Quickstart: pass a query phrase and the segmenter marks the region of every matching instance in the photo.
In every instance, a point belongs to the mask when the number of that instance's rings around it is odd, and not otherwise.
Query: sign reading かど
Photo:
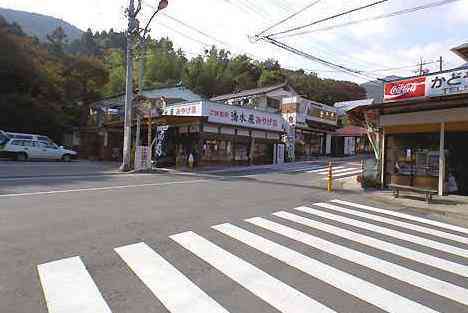
[[[461,70],[454,70],[443,73],[434,74],[426,76],[386,83],[384,89],[384,101],[388,102],[415,99],[423,97],[434,97],[445,96],[468,93],[468,69],[463,69]]]

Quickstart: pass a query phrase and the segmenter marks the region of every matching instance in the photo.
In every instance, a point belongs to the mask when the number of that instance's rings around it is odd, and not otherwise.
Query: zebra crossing
[[[468,229],[399,212],[341,200],[332,200],[326,203],[320,203],[274,212],[271,216],[250,218],[236,224],[226,223],[212,226],[210,230],[240,244],[245,249],[251,249],[278,261],[284,266],[294,269],[306,277],[311,277],[374,308],[376,312],[410,312],[414,313],[455,312],[468,312]],[[227,247],[203,234],[188,231],[169,236],[170,240],[191,255],[198,258],[221,273],[225,279],[235,283],[279,312],[294,313],[324,312],[350,313],[338,310],[329,304],[338,299],[315,298],[292,284],[282,281],[277,273],[253,263]],[[115,254],[163,306],[171,313],[220,313],[235,312],[189,278],[188,274],[180,270],[165,257],[164,252],[143,242],[113,248]],[[99,288],[80,256],[39,264],[37,269],[49,313],[112,313],[111,306],[104,298]],[[390,288],[384,281],[370,279],[351,270],[333,265],[332,259],[353,264],[401,285],[404,290],[416,289],[420,296],[408,296],[399,289]],[[309,248],[306,252],[274,239],[279,237]],[[441,299],[445,305],[436,305],[432,298]],[[393,261],[381,256],[381,252],[391,255]],[[440,273],[447,273],[447,279],[441,279]],[[360,245],[367,249],[358,249],[353,245]],[[329,255],[325,259],[317,254]],[[406,266],[406,262],[412,262],[413,266]],[[352,312],[360,312],[358,307]],[[350,303],[351,308],[357,303]]]
[[[349,163],[337,166],[333,166],[332,171],[334,180],[341,180],[358,176],[362,173],[361,165],[356,163]],[[282,171],[286,172],[299,173],[316,174],[314,175],[328,176],[329,169],[327,165],[308,165],[310,166],[289,169],[287,168]],[[328,177],[322,178],[327,181]]]

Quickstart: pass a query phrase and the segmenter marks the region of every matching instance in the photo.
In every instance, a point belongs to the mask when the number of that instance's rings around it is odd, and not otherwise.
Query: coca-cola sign
[[[422,97],[426,96],[426,77],[418,77],[418,78],[402,80],[393,82],[387,83],[385,85],[384,101],[388,102],[391,101],[395,101],[411,99]]]

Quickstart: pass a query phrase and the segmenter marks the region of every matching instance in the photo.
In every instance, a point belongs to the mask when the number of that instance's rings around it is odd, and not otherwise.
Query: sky
[[[421,59],[429,64],[423,66],[433,72],[440,66],[435,62],[442,56],[444,70],[461,65],[465,62],[449,50],[468,41],[468,0],[462,0],[409,14],[330,29],[325,28],[436,2],[441,0],[392,0],[303,29],[311,32],[288,37],[278,35],[278,40],[312,55],[355,70],[366,72],[365,76],[355,76],[340,72],[283,50],[263,41],[253,42],[252,36],[292,14],[301,11],[297,16],[269,31],[275,33],[319,20],[378,1],[374,0],[169,0],[169,6],[153,21],[151,34],[153,38],[168,37],[190,57],[196,56],[212,44],[229,50],[234,54],[247,54],[253,58],[263,60],[270,58],[277,59],[283,67],[317,72],[320,77],[355,81],[361,83],[374,78],[390,75],[413,76]],[[110,30],[124,30],[126,26],[125,9],[129,0],[82,0],[78,1],[48,0],[0,0],[0,7],[8,8],[49,15],[62,19],[84,30],[90,27],[93,31]],[[143,0],[143,9],[139,16],[140,22],[144,26],[159,0]],[[178,20],[189,26],[182,25]],[[307,10],[302,10],[311,5]]]

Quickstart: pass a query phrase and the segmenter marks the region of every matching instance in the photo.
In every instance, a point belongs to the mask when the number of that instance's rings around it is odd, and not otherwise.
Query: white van
[[[45,136],[28,134],[12,133],[7,133],[0,131],[0,157],[5,157],[21,161],[25,161],[29,159],[45,159],[69,161],[77,157],[77,152],[70,150],[68,150],[58,146]]]
[[[25,139],[38,141],[52,143],[54,142],[48,137],[46,136],[32,134],[20,133],[6,132],[6,135],[12,139]]]

